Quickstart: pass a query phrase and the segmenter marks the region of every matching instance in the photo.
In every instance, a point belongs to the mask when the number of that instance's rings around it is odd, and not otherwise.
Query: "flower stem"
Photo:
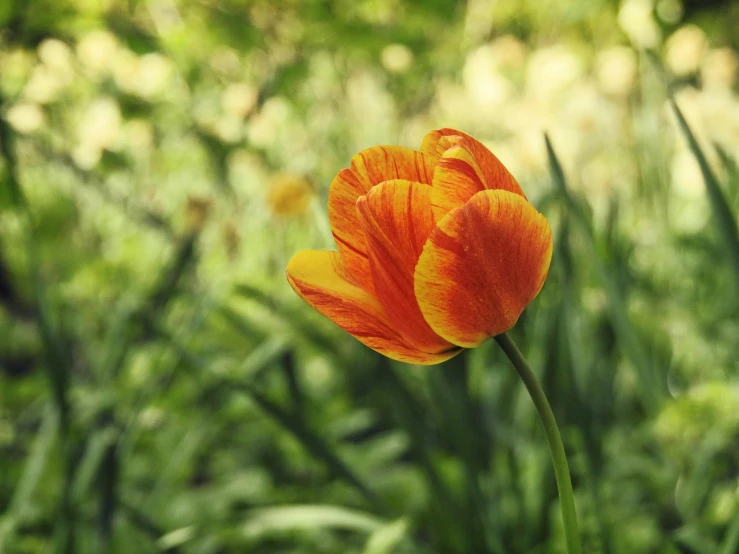
[[[494,338],[511,362],[523,381],[533,401],[543,425],[551,453],[559,496],[568,554],[582,554],[573,493],[568,464],[564,448],[554,415],[545,394],[534,373],[514,342],[507,334],[503,333]]]

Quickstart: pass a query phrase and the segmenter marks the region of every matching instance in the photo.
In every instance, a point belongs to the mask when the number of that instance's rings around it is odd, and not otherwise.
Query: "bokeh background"
[[[360,553],[367,554],[565,552],[547,443],[524,387],[493,342],[436,367],[421,368],[391,362],[368,350],[301,302],[285,282],[284,267],[297,249],[334,247],[325,209],[330,180],[362,148],[385,143],[417,147],[427,131],[448,125],[477,136],[506,164],[555,230],[555,253],[548,282],[512,332],[543,382],[562,429],[570,460],[586,553],[739,553],[739,162],[739,2],[712,0],[465,1],[339,0],[2,0],[0,9],[0,553]],[[697,141],[691,143],[669,102],[672,95]]]

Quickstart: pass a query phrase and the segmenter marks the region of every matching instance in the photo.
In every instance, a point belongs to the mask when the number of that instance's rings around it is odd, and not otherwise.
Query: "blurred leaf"
[[[735,514],[726,531],[726,534],[723,542],[716,552],[718,554],[733,554],[739,551],[739,508],[736,508]]]
[[[656,411],[666,395],[667,387],[663,368],[657,367],[648,355],[642,339],[629,318],[626,301],[613,277],[614,271],[604,259],[598,248],[594,229],[579,201],[574,198],[567,186],[563,170],[554,150],[549,136],[545,134],[545,140],[551,173],[555,184],[562,195],[568,209],[586,239],[591,261],[595,266],[606,292],[609,310],[616,333],[640,380],[639,392],[645,409],[652,414]]]
[[[82,502],[93,484],[102,464],[107,448],[116,442],[117,432],[111,428],[104,428],[94,433],[91,438],[87,441],[86,447],[75,476],[75,480],[72,486],[72,494],[76,502]]]
[[[172,548],[180,546],[190,541],[194,538],[196,531],[194,526],[187,526],[170,532],[160,537],[157,541],[157,546],[162,550],[167,551],[172,549]]]
[[[364,549],[363,554],[391,554],[407,535],[409,528],[408,519],[402,518],[395,521],[387,523],[373,531],[366,543]]]
[[[13,537],[18,525],[23,523],[28,514],[32,504],[32,497],[46,468],[52,456],[52,450],[56,442],[57,433],[59,424],[58,413],[47,405],[41,425],[32,444],[31,451],[26,459],[22,475],[16,486],[7,509],[0,519],[0,552],[4,552]]]
[[[716,544],[709,538],[695,525],[687,525],[680,528],[674,532],[676,542],[687,547],[698,554],[714,554],[716,551]]]
[[[267,534],[303,529],[308,530],[319,528],[332,528],[367,533],[373,533],[384,523],[376,517],[366,513],[337,506],[313,505],[293,505],[261,509],[252,511],[249,520],[242,528],[245,535],[251,538],[257,538]]]
[[[670,102],[681,129],[688,143],[690,149],[698,163],[705,181],[707,194],[714,214],[714,218],[731,266],[734,270],[737,286],[736,290],[739,291],[739,230],[736,217],[724,195],[722,188],[687,121],[672,97]]]
[[[235,384],[236,389],[247,393],[260,407],[266,413],[278,422],[285,430],[289,432],[316,458],[323,461],[332,472],[357,489],[374,507],[382,512],[386,511],[382,502],[375,494],[333,450],[320,436],[309,429],[303,420],[289,413],[250,386]]]

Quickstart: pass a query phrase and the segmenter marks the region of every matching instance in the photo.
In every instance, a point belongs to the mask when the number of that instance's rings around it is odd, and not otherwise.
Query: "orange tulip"
[[[527,200],[518,183],[496,157],[476,139],[450,128],[429,132],[418,151],[394,146],[368,148],[352,158],[351,167],[339,172],[329,190],[328,209],[331,228],[339,251],[300,251],[287,265],[288,282],[306,302],[372,349],[399,361],[420,364],[436,364],[511,328],[542,287],[548,272],[552,251],[552,235],[547,221]]]

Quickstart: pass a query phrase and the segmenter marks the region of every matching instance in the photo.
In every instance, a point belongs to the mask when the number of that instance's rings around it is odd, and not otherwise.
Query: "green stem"
[[[533,401],[543,425],[550,448],[559,496],[568,554],[582,554],[574,500],[569,468],[564,448],[554,415],[545,394],[534,373],[514,342],[507,334],[503,333],[494,338],[511,362],[523,381]]]

